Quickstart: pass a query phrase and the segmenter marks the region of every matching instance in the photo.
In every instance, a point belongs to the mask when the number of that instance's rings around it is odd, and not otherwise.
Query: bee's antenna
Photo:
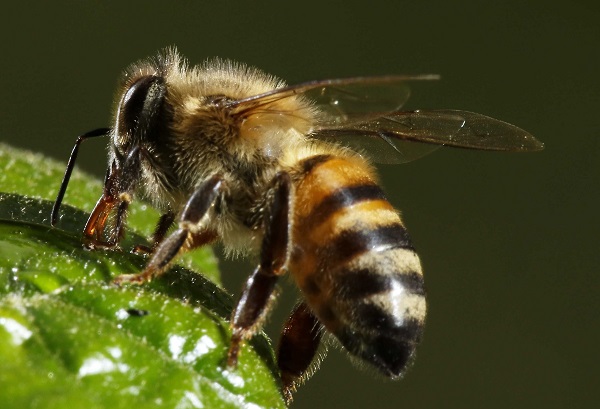
[[[63,179],[56,199],[52,208],[50,221],[52,226],[55,226],[58,219],[58,213],[63,199],[75,164],[80,144],[85,140],[93,137],[104,136],[108,135],[111,129],[109,128],[99,128],[79,136],[76,141],[69,158]]]

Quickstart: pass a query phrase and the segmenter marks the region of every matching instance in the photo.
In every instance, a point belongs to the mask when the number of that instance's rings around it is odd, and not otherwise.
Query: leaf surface
[[[238,369],[232,370],[224,365],[230,334],[227,318],[233,305],[232,298],[212,280],[218,277],[215,259],[210,249],[202,250],[186,262],[198,273],[178,265],[151,283],[139,287],[131,286],[117,287],[110,282],[117,275],[139,272],[145,263],[144,258],[121,251],[87,251],[81,246],[80,232],[86,220],[87,213],[67,205],[62,208],[59,229],[48,226],[50,209],[62,177],[62,165],[37,155],[0,145],[0,167],[4,170],[0,180],[0,226],[0,399],[3,408],[121,408],[144,407],[187,408],[284,408],[272,350],[265,336],[259,335],[242,347]],[[101,183],[75,171],[66,198],[67,203],[90,210],[101,192]],[[131,213],[130,225],[145,236],[151,232],[158,214],[143,204],[137,204]],[[122,248],[143,242],[142,236],[130,233]]]

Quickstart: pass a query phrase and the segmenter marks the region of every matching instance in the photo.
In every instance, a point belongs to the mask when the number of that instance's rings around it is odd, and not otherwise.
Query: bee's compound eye
[[[146,127],[151,124],[153,118],[156,114],[163,101],[165,92],[164,80],[161,77],[148,75],[140,78],[133,83],[123,96],[119,109],[119,132],[122,136],[124,132],[130,135],[135,135],[140,127]]]

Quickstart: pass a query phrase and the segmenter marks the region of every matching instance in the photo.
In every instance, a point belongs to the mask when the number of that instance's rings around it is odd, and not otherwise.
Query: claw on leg
[[[118,276],[113,279],[113,283],[119,286],[123,284],[129,284],[140,285],[146,282],[150,282],[155,275],[154,271],[149,271],[147,269],[142,272],[137,274],[123,274]]]

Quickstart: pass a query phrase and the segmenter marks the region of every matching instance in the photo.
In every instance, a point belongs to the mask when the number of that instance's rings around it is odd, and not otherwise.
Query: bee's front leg
[[[148,281],[164,272],[173,260],[181,250],[201,246],[212,241],[217,237],[214,232],[199,227],[200,222],[222,193],[224,188],[224,181],[220,175],[215,175],[203,183],[189,199],[181,215],[179,223],[179,228],[165,239],[157,246],[144,270],[138,274],[117,276],[114,281],[117,285],[126,282],[138,284]],[[158,223],[157,232],[164,235],[170,224],[167,216]]]
[[[167,232],[170,227],[173,223],[175,219],[175,215],[171,210],[166,213],[162,214],[152,235],[151,241],[153,246],[137,245],[131,250],[135,254],[152,254],[164,240]]]
[[[267,205],[267,209],[264,220],[265,231],[261,247],[260,262],[245,284],[241,297],[233,313],[231,321],[232,337],[227,359],[228,366],[233,367],[237,366],[240,345],[243,340],[249,338],[259,329],[262,318],[266,315],[270,301],[274,292],[276,282],[279,276],[284,273],[284,268],[287,258],[290,226],[289,219],[291,180],[287,173],[280,172],[275,177],[273,181],[272,197]]]

